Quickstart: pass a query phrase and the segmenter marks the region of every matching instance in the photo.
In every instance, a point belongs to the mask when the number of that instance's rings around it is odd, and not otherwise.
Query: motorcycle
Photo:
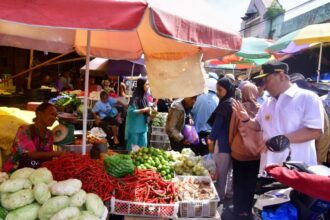
[[[270,177],[281,183],[280,186],[286,185],[286,188],[281,187],[262,194],[257,200],[253,209],[255,219],[263,219],[262,215],[265,215],[265,211],[275,210],[282,205],[285,204],[280,211],[285,215],[287,219],[312,220],[325,220],[329,218],[324,217],[330,208],[330,194],[329,190],[330,184],[330,169],[322,165],[312,166],[307,166],[305,163],[297,161],[291,161],[291,154],[290,143],[287,137],[280,135],[272,138],[266,142],[266,145],[269,150],[275,152],[282,152],[289,148],[289,152],[285,162],[280,165],[274,165],[268,166],[265,170]]]

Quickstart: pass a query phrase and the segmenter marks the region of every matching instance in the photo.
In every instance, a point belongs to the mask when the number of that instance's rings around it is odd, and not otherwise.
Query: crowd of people
[[[126,150],[130,150],[136,145],[143,147],[148,146],[148,125],[156,110],[168,112],[166,124],[166,132],[169,138],[172,151],[180,151],[184,148],[190,148],[198,155],[212,155],[217,168],[217,179],[216,186],[221,202],[232,196],[233,200],[234,210],[223,213],[223,219],[252,219],[252,209],[257,182],[266,178],[264,168],[271,164],[284,162],[288,155],[288,150],[279,153],[268,150],[265,146],[265,141],[279,135],[285,135],[290,142],[292,160],[301,161],[309,165],[315,165],[326,161],[326,156],[320,156],[319,151],[328,153],[329,143],[329,96],[323,98],[323,103],[319,96],[313,92],[305,89],[299,88],[297,84],[291,82],[288,65],[281,62],[275,62],[262,65],[262,71],[250,81],[242,81],[238,82],[231,73],[220,77],[216,74],[210,73],[205,80],[208,92],[196,96],[173,100],[159,100],[151,98],[150,86],[147,78],[140,77],[137,81],[137,85],[128,104],[116,99],[111,94],[115,92],[108,80],[102,81],[102,86],[95,83],[94,79],[90,79],[90,92],[95,91],[100,92],[100,100],[96,102],[92,110],[95,121],[95,125],[100,127],[107,133],[109,141],[112,140],[114,145],[121,144],[118,132],[120,126],[125,125],[124,133]],[[52,125],[56,119],[56,108],[50,104],[44,103],[39,106],[36,111],[36,117],[33,125],[20,127],[14,142],[14,152],[4,165],[4,170],[8,171],[19,166],[22,161],[29,163],[58,156],[58,152],[52,152],[53,137],[47,127]],[[187,125],[194,127],[192,132],[196,132],[198,136],[198,143],[192,142],[183,131]],[[64,73],[60,80],[61,89],[73,89],[68,73]],[[120,90],[125,93],[125,87]],[[327,140],[322,142],[320,138]]]

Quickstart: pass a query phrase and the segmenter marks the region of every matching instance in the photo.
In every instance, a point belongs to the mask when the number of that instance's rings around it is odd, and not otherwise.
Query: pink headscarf
[[[250,117],[254,118],[258,111],[260,107],[260,106],[257,102],[258,92],[259,94],[257,87],[252,83],[246,83],[242,88],[242,101],[243,105],[248,113]]]

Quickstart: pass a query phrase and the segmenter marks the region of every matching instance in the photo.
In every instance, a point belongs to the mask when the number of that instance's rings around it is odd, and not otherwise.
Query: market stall
[[[167,151],[155,148],[141,148],[127,154],[120,154],[110,150],[96,158],[92,159],[92,154],[84,155],[73,153],[68,153],[50,161],[44,162],[39,169],[27,168],[19,169],[10,174],[0,172],[0,192],[1,196],[0,217],[4,219],[19,219],[24,215],[27,220],[42,219],[66,219],[81,216],[77,219],[106,219],[108,213],[119,215],[161,218],[170,219],[174,218],[203,217],[214,218],[217,214],[217,206],[219,199],[209,172],[214,173],[214,160],[197,156],[189,149],[185,149],[181,152]]]

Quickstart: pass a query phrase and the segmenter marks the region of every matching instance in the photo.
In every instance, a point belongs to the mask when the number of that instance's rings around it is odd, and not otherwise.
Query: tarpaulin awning
[[[111,60],[104,58],[94,58],[94,59],[90,61],[90,75],[95,76],[103,76],[107,75],[120,76],[131,76],[133,73],[133,76],[143,75],[144,77],[146,74],[146,70],[143,63],[143,60],[130,61],[124,60]],[[86,69],[86,65],[80,69],[80,72],[84,74]],[[134,69],[133,67],[134,64]]]
[[[63,53],[75,48],[81,54],[86,54],[86,30],[92,30],[91,55],[105,58],[134,60],[141,57],[142,53],[161,59],[178,59],[202,51],[204,59],[221,56],[240,50],[241,38],[238,32],[223,28],[219,29],[182,17],[162,8],[156,4],[150,5],[145,0],[110,0],[106,1],[96,0],[58,0],[50,1],[36,0],[32,1],[18,0],[1,0],[0,6],[0,45],[10,46]]]

